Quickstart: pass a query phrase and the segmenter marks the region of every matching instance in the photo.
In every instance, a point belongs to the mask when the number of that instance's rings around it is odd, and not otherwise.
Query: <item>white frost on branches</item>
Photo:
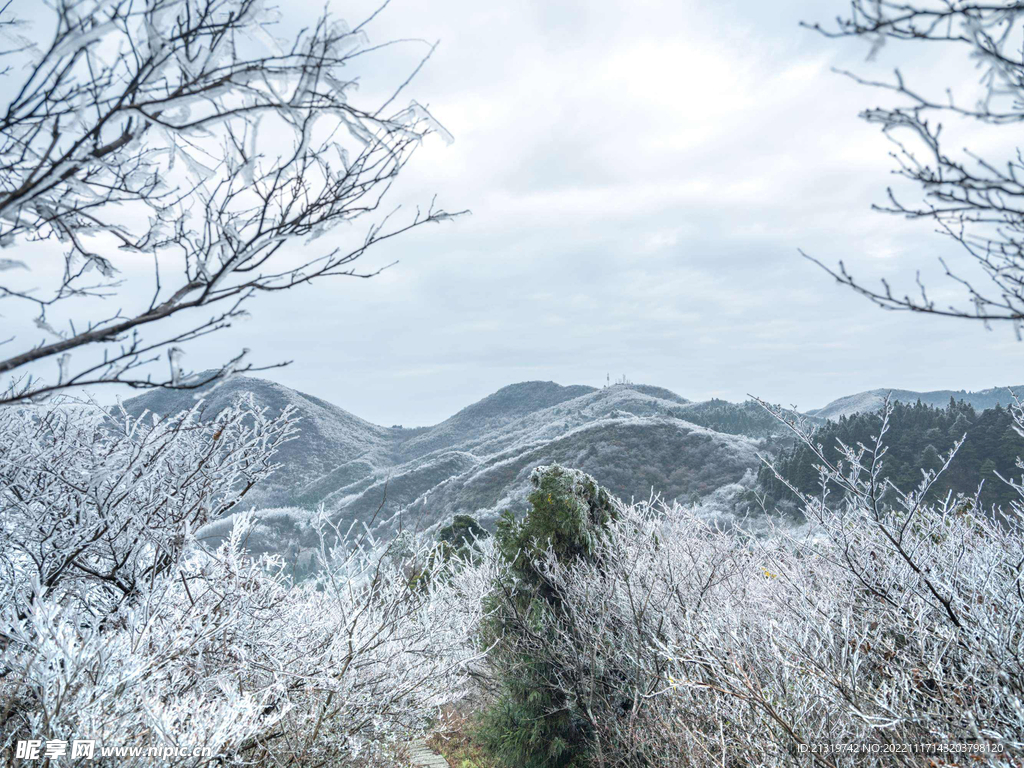
[[[290,42],[272,38],[277,13],[258,0],[54,0],[47,25],[32,28],[36,41],[8,40],[0,49],[10,97],[0,111],[0,247],[19,245],[19,260],[0,258],[0,303],[29,312],[56,340],[43,342],[23,335],[10,339],[0,362],[0,402],[33,402],[71,387],[119,382],[138,388],[198,386],[141,372],[169,350],[226,327],[245,314],[243,306],[254,295],[288,289],[326,275],[370,277],[352,266],[373,245],[424,224],[455,216],[433,206],[404,220],[380,209],[383,197],[426,135],[436,133],[449,142],[452,136],[418,102],[402,109],[391,107],[409,80],[375,102],[353,98],[360,72],[386,44],[371,46],[363,26],[354,28],[326,14],[306,25]],[[294,249],[340,226],[376,216],[363,233],[319,248]],[[79,301],[76,314],[65,311],[67,298],[118,298],[116,309]],[[40,363],[53,362],[68,353],[60,379],[40,379]],[[0,5],[0,27],[27,26],[12,17],[17,4]],[[63,252],[54,265],[52,249],[25,245],[54,240]],[[153,264],[151,279],[139,284],[136,264]],[[197,318],[170,331],[169,317],[187,314]],[[227,377],[229,363],[206,378]]]
[[[200,407],[167,420],[135,419],[90,408],[0,409],[0,560],[4,605],[0,627],[0,749],[7,751],[16,739],[96,739],[110,745],[208,746],[219,760],[250,765],[348,765],[367,758],[382,763],[443,704],[462,694],[475,652],[468,641],[479,618],[486,582],[478,568],[462,571],[415,545],[398,558],[390,547],[361,538],[322,537],[320,568],[313,579],[295,585],[278,558],[247,556],[244,545],[251,515],[235,515],[229,538],[212,552],[195,540],[194,531],[238,505],[248,489],[274,469],[274,450],[295,433],[294,415],[288,411],[274,418],[242,401],[211,420],[200,419]],[[200,765],[210,759],[145,757],[117,759],[117,765]]]
[[[822,488],[800,494],[809,525],[749,533],[716,529],[694,509],[654,502],[621,505],[587,558],[563,560],[551,549],[534,563],[557,608],[503,638],[505,664],[519,659],[545,674],[592,740],[592,766],[863,766],[922,765],[922,755],[887,751],[886,744],[977,744],[1000,750],[995,765],[1024,755],[1024,533],[1020,500],[998,521],[967,497],[932,500],[928,493],[938,473],[926,472],[919,487],[904,493],[884,480],[886,420],[875,444],[844,449],[843,463],[831,463],[809,435],[796,430],[818,456]],[[506,575],[504,589],[491,598],[510,626],[516,626],[515,585]],[[868,744],[864,751],[811,754],[801,745]],[[1024,411],[1013,409],[1018,431],[1024,430]],[[515,677],[514,668],[496,672]]]

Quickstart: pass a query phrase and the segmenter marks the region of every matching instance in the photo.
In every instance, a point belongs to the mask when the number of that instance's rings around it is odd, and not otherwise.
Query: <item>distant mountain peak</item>
[[[595,391],[595,388],[583,385],[574,385],[564,386],[552,381],[531,380],[511,384],[503,387],[459,412],[478,411],[482,409],[499,408],[526,413]]]
[[[1006,407],[1013,402],[1013,391],[1024,396],[1024,385],[1014,387],[996,387],[974,392],[963,390],[941,390],[922,392],[907,390],[878,388],[838,398],[822,408],[808,411],[807,414],[825,419],[834,419],[855,414],[877,410],[882,407],[886,396],[891,396],[893,401],[913,404],[920,400],[924,404],[936,407],[945,407],[951,399],[966,402],[979,411],[999,406]]]

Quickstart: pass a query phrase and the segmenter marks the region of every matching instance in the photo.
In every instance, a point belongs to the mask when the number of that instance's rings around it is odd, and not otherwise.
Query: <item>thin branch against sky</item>
[[[1001,334],[880,314],[826,281],[796,250],[878,272],[933,270],[944,246],[925,222],[914,225],[872,214],[870,204],[882,202],[890,164],[887,141],[855,117],[871,96],[830,71],[833,66],[880,76],[892,71],[888,50],[866,64],[867,49],[859,40],[835,44],[797,26],[822,14],[819,2],[751,3],[607,3],[599,13],[592,4],[478,4],[451,0],[429,7],[395,1],[374,20],[375,39],[418,38],[441,43],[405,94],[423,101],[457,139],[450,148],[439,142],[421,148],[394,200],[408,209],[437,193],[440,204],[472,208],[472,218],[381,248],[366,268],[398,263],[373,281],[306,288],[270,303],[222,337],[193,345],[184,364],[196,371],[212,366],[225,348],[250,348],[257,364],[293,359],[292,366],[267,374],[381,423],[431,423],[510,382],[532,379],[599,385],[608,369],[673,389],[686,397],[743,399],[748,392],[810,408],[850,392],[880,387],[977,389],[1014,382],[1013,341]],[[413,45],[399,57],[383,51],[388,67],[359,85],[370,95],[408,74],[426,52]],[[353,24],[373,13],[378,4],[364,1],[344,7]],[[6,327],[32,322],[7,313]]]

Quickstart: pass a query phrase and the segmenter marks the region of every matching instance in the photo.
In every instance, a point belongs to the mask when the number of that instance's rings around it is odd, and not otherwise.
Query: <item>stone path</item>
[[[430,749],[426,744],[426,740],[421,738],[414,741],[409,745],[410,763],[411,768],[450,768],[450,765],[444,757]]]

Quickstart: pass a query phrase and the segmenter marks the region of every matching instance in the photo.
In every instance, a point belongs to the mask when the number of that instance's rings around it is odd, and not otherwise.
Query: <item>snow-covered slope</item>
[[[257,406],[275,414],[292,405],[301,417],[299,438],[283,445],[276,458],[284,466],[246,499],[258,506],[279,506],[294,503],[297,492],[339,467],[361,460],[365,467],[374,468],[391,464],[395,430],[378,426],[357,417],[332,404],[306,394],[260,378],[237,376],[215,388],[195,391],[155,390],[125,401],[123,407],[136,418],[144,411],[160,415],[169,415],[193,407],[200,398],[204,414],[215,415],[240,396],[252,395]]]
[[[214,414],[240,395],[249,394],[274,413],[291,404],[300,412],[300,436],[278,455],[284,466],[252,500],[265,511],[261,537],[269,549],[283,543],[290,553],[303,549],[310,513],[321,505],[342,525],[370,523],[388,528],[430,528],[458,513],[475,514],[490,522],[505,508],[522,509],[531,469],[554,461],[587,471],[620,497],[646,497],[653,491],[669,499],[694,499],[742,479],[756,464],[757,440],[749,435],[722,433],[706,426],[728,422],[732,431],[743,431],[751,406],[714,401],[703,407],[662,388],[625,383],[600,389],[530,381],[505,387],[434,427],[409,430],[376,426],[323,401],[262,379],[241,376],[204,395],[206,411]],[[154,391],[124,403],[134,415],[145,409],[160,414],[180,411],[195,403],[193,392]],[[756,435],[765,432],[758,422]]]
[[[893,400],[906,403],[914,403],[920,400],[924,404],[937,407],[945,407],[951,399],[967,402],[979,411],[1000,405],[1004,407],[1013,402],[1011,391],[1024,396],[1024,386],[992,388],[976,392],[944,390],[921,392],[893,389],[876,389],[840,398],[819,409],[808,411],[809,415],[825,419],[834,419],[858,413],[878,410],[882,405],[887,394],[891,394]]]
[[[757,463],[755,442],[747,437],[719,434],[676,418],[657,416],[635,416],[621,411],[545,439],[521,442],[504,451],[484,457],[464,471],[436,485],[405,508],[403,514],[423,526],[434,525],[460,512],[471,511],[487,524],[505,509],[524,510],[530,472],[537,466],[554,463],[585,470],[616,495],[625,499],[649,496],[653,491],[669,499],[696,499],[724,485],[739,482]]]
[[[509,385],[476,403],[467,407],[435,427],[430,428],[403,443],[403,453],[410,457],[420,456],[438,449],[451,447],[502,427],[523,417],[595,391],[591,386],[561,386],[553,382],[530,381]]]
[[[753,402],[731,403],[720,400],[693,403],[668,390],[646,385],[620,384],[600,389],[535,381],[507,386],[433,427],[410,430],[377,426],[321,400],[259,378],[239,377],[206,394],[205,408],[213,414],[239,395],[249,394],[274,413],[291,404],[300,414],[300,437],[284,447],[278,457],[284,466],[250,499],[260,510],[261,523],[250,544],[298,557],[311,545],[310,517],[320,505],[343,527],[373,523],[384,531],[433,528],[459,513],[474,514],[489,524],[503,509],[524,510],[530,472],[536,466],[556,462],[588,472],[620,498],[645,497],[654,492],[667,499],[694,500],[728,492],[731,498],[747,489],[759,463],[757,454],[762,439],[785,430]],[[1010,401],[1007,388],[974,393],[893,391],[896,399],[945,405],[951,396],[985,408]],[[125,402],[129,412],[175,413],[194,404],[193,392],[155,391]],[[843,398],[809,415],[810,423],[878,407],[885,393],[884,389]],[[224,520],[211,528],[222,534],[230,523]]]
[[[686,421],[688,401],[664,389],[634,385],[620,385],[599,389],[532,382],[507,387],[439,425],[402,442],[396,450],[399,463],[338,487],[321,500],[338,520],[378,523],[391,528],[430,528],[459,513],[471,513],[490,523],[505,508],[522,509],[527,491],[529,474],[535,466],[557,462],[587,471],[614,493],[625,498],[647,496],[653,491],[669,499],[698,497],[740,479],[757,465],[757,441],[747,436],[722,434]]]

